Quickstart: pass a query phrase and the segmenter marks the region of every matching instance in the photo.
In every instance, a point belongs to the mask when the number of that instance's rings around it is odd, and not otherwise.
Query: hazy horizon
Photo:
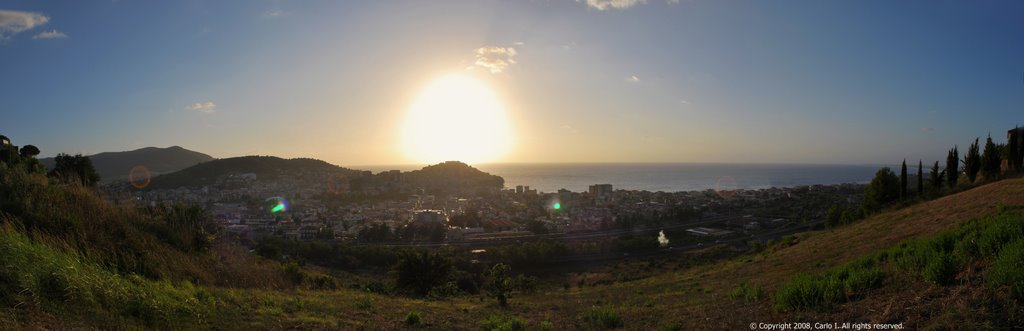
[[[0,81],[0,107],[6,116],[0,132],[19,144],[35,144],[46,157],[58,153],[87,154],[176,145],[220,158],[247,155],[318,158],[339,165],[422,165],[452,158],[474,163],[670,163],[893,164],[903,160],[939,161],[954,144],[963,148],[988,132],[1001,143],[1024,109],[1024,23],[1019,19],[1024,3],[1014,1],[925,3],[787,1],[778,2],[566,0],[562,1],[344,2],[17,2],[0,6],[0,68],[9,79]]]

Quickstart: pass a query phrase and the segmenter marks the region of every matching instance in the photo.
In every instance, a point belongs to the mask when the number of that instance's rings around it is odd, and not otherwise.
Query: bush
[[[403,290],[409,291],[418,295],[427,295],[431,289],[446,282],[453,269],[451,261],[440,254],[424,250],[420,253],[415,253],[407,254],[399,260],[394,269],[397,277],[396,282],[396,287]]]
[[[527,329],[528,322],[518,317],[504,316],[492,315],[480,323],[483,330],[494,331],[523,331]]]
[[[1024,239],[1019,238],[1011,244],[1004,246],[1002,250],[989,268],[989,272],[986,278],[986,282],[993,287],[1000,287],[1005,286],[1009,287],[1011,295],[1018,300],[1024,300],[1024,268],[1020,267],[1024,265]]]
[[[733,299],[742,299],[748,302],[755,302],[761,300],[763,296],[763,289],[760,287],[751,286],[745,283],[741,283],[740,285],[732,289],[729,294],[729,297]]]
[[[779,288],[775,296],[775,310],[788,310],[804,308],[828,308],[834,305],[848,301],[853,298],[859,297],[867,291],[878,287],[884,282],[885,274],[878,266],[875,261],[879,260],[879,256],[870,256],[834,268],[815,276],[804,274],[798,274],[788,283]]]
[[[775,296],[775,310],[788,310],[802,308],[818,308],[827,307],[841,302],[845,298],[842,283],[833,277],[816,277],[806,274],[798,274],[792,278],[792,280],[778,289]]]
[[[449,281],[442,285],[433,288],[428,292],[428,297],[436,299],[441,299],[458,296],[463,294],[459,287],[455,281]]]
[[[404,322],[406,326],[414,326],[419,325],[422,323],[422,319],[421,314],[420,312],[413,310],[415,311],[410,311],[407,315]]]
[[[594,327],[607,329],[611,329],[623,327],[624,323],[621,317],[613,307],[605,305],[607,306],[593,306],[584,314],[583,319]]]
[[[949,284],[954,280],[955,276],[959,269],[952,256],[947,253],[934,253],[929,255],[930,258],[922,271],[922,277],[929,282],[940,285],[945,285]]]

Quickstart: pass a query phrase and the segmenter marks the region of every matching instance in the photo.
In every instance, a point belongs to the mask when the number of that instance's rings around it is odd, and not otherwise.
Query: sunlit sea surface
[[[669,192],[714,189],[755,189],[819,184],[868,183],[881,165],[831,165],[729,164],[667,163],[609,163],[565,164],[497,163],[472,165],[480,170],[503,177],[507,188],[513,188],[518,185],[527,185],[542,192],[554,192],[562,188],[578,192],[586,191],[591,184],[611,184],[617,189],[659,191]],[[400,166],[365,166],[353,168],[377,172],[395,169],[405,171],[418,169],[422,166],[404,165]],[[916,169],[907,172],[916,173]]]

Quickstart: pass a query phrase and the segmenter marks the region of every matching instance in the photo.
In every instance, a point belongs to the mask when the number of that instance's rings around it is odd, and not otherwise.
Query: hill
[[[403,180],[410,185],[423,188],[430,194],[466,191],[473,191],[481,189],[501,189],[504,185],[504,178],[486,173],[464,163],[456,161],[449,161],[433,165],[427,166],[421,169],[408,172],[403,174]]]
[[[127,179],[133,167],[140,166],[146,167],[153,176],[173,172],[202,163],[214,160],[211,156],[198,152],[193,151],[177,146],[167,147],[168,148],[148,147],[130,151],[116,152],[105,152],[89,156],[102,181],[108,182]],[[40,160],[48,169],[54,167],[54,158],[44,158]]]
[[[221,181],[232,176],[247,174],[253,174],[259,179],[273,179],[283,176],[315,176],[325,179],[332,175],[343,176],[363,176],[364,172],[341,167],[320,160],[305,158],[286,159],[270,156],[244,156],[216,160],[195,165],[176,172],[154,177],[148,188],[155,189],[164,189],[182,187],[197,187],[216,184]]]

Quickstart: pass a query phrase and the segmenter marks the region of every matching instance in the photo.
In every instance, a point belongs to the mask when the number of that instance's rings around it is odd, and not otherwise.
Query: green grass
[[[595,328],[612,329],[624,327],[624,323],[623,319],[617,310],[611,306],[606,305],[604,306],[593,306],[583,314],[583,319],[590,327]]]
[[[1024,209],[1000,207],[997,214],[967,222],[956,228],[925,239],[910,240],[890,249],[873,254],[815,275],[799,274],[778,289],[774,296],[774,309],[781,311],[810,308],[815,309],[828,309],[838,304],[854,300],[884,283],[886,270],[907,274],[926,282],[941,286],[954,285],[958,273],[967,265],[980,260],[993,261],[985,280],[994,287],[1009,287],[1015,297],[1021,299],[1024,295],[1024,238]]]
[[[6,306],[22,312],[39,310],[60,316],[64,319],[87,321],[101,325],[136,327],[159,327],[164,328],[201,327],[215,317],[220,302],[207,290],[187,282],[173,283],[166,281],[154,281],[136,275],[124,276],[108,271],[73,254],[56,250],[48,246],[31,240],[24,234],[14,230],[7,224],[0,228],[0,261],[4,261],[0,273],[0,300]]]
[[[512,316],[496,315],[492,315],[480,323],[483,330],[492,331],[522,331],[527,330],[528,322],[521,318]]]
[[[405,325],[410,326],[417,326],[421,324],[422,322],[422,317],[420,312],[413,310],[415,311],[410,311],[406,316],[405,320],[404,321]]]
[[[741,283],[740,285],[732,289],[729,293],[729,297],[736,300],[743,300],[747,302],[755,302],[760,301],[763,297],[763,288],[758,286],[751,286],[746,283]]]
[[[1007,245],[1003,246],[998,255],[989,267],[990,271],[986,280],[988,284],[996,288],[1007,287],[1010,289],[1010,293],[1018,300],[1024,301],[1024,266],[1024,238],[1016,238],[1013,242]]]

